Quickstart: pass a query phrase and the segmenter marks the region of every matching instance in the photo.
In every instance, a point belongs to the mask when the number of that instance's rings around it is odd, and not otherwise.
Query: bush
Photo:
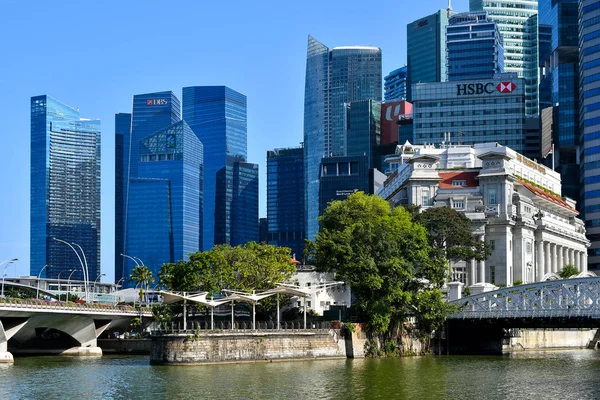
[[[513,286],[515,286],[522,285],[523,283],[523,281],[521,280],[516,280],[513,282]]]

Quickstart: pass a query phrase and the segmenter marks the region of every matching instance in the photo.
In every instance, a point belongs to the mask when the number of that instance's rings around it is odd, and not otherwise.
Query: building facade
[[[384,100],[387,102],[397,100],[401,100],[406,99],[407,84],[407,66],[403,66],[391,72],[386,76],[384,78]]]
[[[367,158],[367,164],[369,168],[379,168],[379,163],[378,151],[381,141],[381,110],[382,106],[381,102],[373,100],[363,100],[351,102],[346,105],[347,110],[346,123],[347,156],[358,156],[365,155]]]
[[[579,123],[580,133],[580,180],[582,211],[586,224],[588,236],[592,243],[589,251],[590,268],[600,269],[600,108],[600,3],[592,0],[581,0],[579,5],[579,91],[580,119]]]
[[[567,264],[572,264],[583,273],[587,271],[587,249],[589,242],[585,236],[585,225],[578,217],[573,200],[561,196],[561,176],[547,167],[525,157],[511,149],[495,143],[485,143],[472,146],[445,146],[437,149],[434,145],[416,146],[406,143],[401,150],[402,159],[406,161],[388,180],[378,194],[394,205],[416,204],[425,209],[431,207],[448,206],[464,213],[471,221],[472,231],[479,241],[486,241],[491,250],[491,255],[484,261],[468,260],[452,264],[452,278],[468,285],[484,282],[510,286],[517,281],[528,283],[540,281],[559,271]]]
[[[504,72],[517,73],[519,78],[525,78],[526,108],[526,115],[538,115],[538,23],[537,19],[538,5],[538,0],[469,0],[470,11],[486,11],[492,21],[497,22],[504,44]]]
[[[225,243],[231,244],[231,210],[233,198],[233,187],[226,184],[233,184],[234,162],[246,162],[247,154],[247,101],[246,96],[225,86],[195,86],[183,88],[183,118],[196,134],[204,146],[204,191],[203,250],[210,250],[214,244]],[[258,232],[258,213],[253,216]],[[227,186],[217,187],[218,182]],[[221,196],[219,202],[216,196]],[[258,240],[258,233],[255,240]]]
[[[450,9],[446,10],[440,9],[435,13],[415,21],[407,25],[407,67],[406,100],[412,101],[412,84],[428,82],[442,82],[446,81],[446,27],[448,24],[448,20],[452,13]]]
[[[495,74],[504,72],[504,54],[503,41],[496,23],[489,18],[486,11],[455,14],[449,18],[449,23],[446,28],[447,70],[447,77],[448,81],[483,79],[493,78]]]
[[[299,260],[303,257],[305,233],[305,212],[304,181],[305,177],[304,168],[304,150],[301,146],[297,148],[276,149],[267,152],[267,213],[268,229],[267,244],[283,247],[289,247]]]
[[[82,280],[85,276],[78,256],[69,246],[52,239],[59,239],[73,244],[79,253],[79,257],[85,256],[89,278],[95,279],[101,272],[100,255],[100,232],[101,155],[101,121],[81,118],[78,110],[46,95],[31,97],[31,201],[30,274],[36,276],[43,272],[42,277],[55,278],[62,272],[74,271],[73,278]]]
[[[516,78],[514,74],[504,75],[492,79],[418,84],[414,85],[413,103],[414,121],[413,129],[415,144],[437,144],[444,143],[473,144],[492,140],[508,146],[519,152],[523,152],[525,145],[525,111],[526,89],[524,80]]]
[[[308,41],[306,69],[304,113],[304,150],[305,176],[306,233],[308,239],[313,239],[318,231],[319,168],[322,158],[332,155],[345,155],[347,150],[346,133],[346,104],[355,101],[372,99],[382,101],[381,49],[369,46],[347,46],[330,49],[309,35]]]

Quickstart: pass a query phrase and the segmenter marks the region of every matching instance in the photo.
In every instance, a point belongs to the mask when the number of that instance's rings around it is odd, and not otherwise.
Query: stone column
[[[543,248],[544,256],[544,266],[545,266],[544,270],[544,274],[551,272],[552,266],[551,256],[550,249],[550,244],[547,240],[544,243],[544,250]]]
[[[536,260],[536,282],[542,281],[541,280],[544,275],[544,256],[542,242],[541,240],[536,240],[535,242]]]
[[[583,251],[583,257],[582,272],[587,272],[588,268],[588,260],[587,249]]]
[[[485,282],[485,261],[479,261],[478,264],[478,269],[477,282]],[[478,241],[483,242],[484,240],[484,235],[480,235],[478,238]]]
[[[557,270],[553,272],[556,272],[562,269],[564,265],[564,247],[559,245],[557,245],[558,261],[557,266]]]
[[[477,283],[477,275],[476,264],[476,260],[472,259],[470,261],[469,273],[469,277],[468,284],[470,286],[476,283]]]
[[[554,243],[552,243],[551,246],[551,255],[552,259],[551,264],[551,272],[553,272],[556,270],[558,262],[557,249],[557,245]]]

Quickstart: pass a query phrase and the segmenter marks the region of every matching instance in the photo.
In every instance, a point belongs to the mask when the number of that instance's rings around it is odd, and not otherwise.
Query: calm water
[[[259,399],[547,399],[600,399],[600,352],[576,350],[521,353],[512,356],[492,357],[454,356],[381,359],[316,361],[257,364],[170,367],[149,365],[147,356],[107,356],[97,359],[85,359],[58,357],[16,358],[14,365],[0,365],[0,399]]]

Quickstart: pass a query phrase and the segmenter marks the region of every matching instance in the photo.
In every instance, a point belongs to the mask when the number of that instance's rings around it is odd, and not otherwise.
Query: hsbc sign
[[[502,93],[510,93],[516,89],[516,85],[509,81],[496,84],[491,82],[487,83],[471,83],[457,84],[457,96],[468,95],[472,95],[491,94],[496,91]]]

